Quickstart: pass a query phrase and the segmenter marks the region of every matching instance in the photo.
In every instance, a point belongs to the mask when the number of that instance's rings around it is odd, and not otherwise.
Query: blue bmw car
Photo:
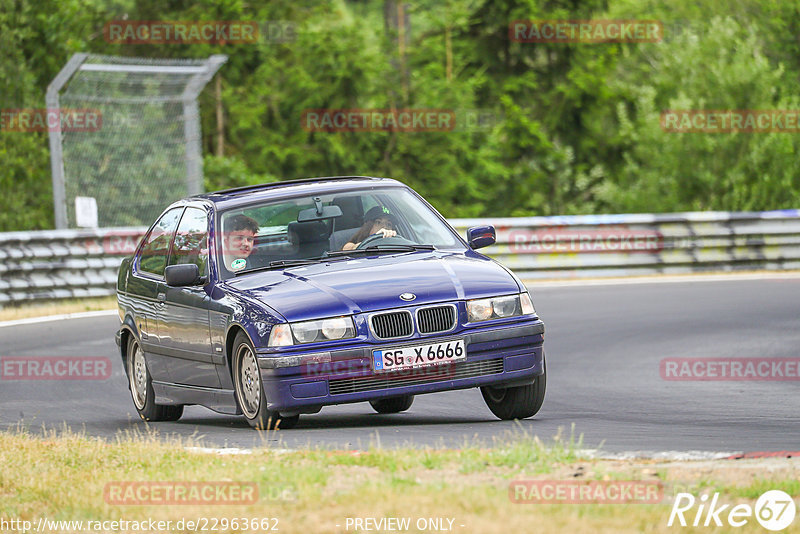
[[[496,242],[493,226],[470,227],[464,240],[432,206],[410,188],[392,178],[336,177],[296,180],[226,190],[187,198],[170,205],[150,228],[133,255],[122,262],[116,287],[121,325],[116,336],[136,410],[145,421],[174,421],[181,417],[185,405],[200,405],[224,414],[242,414],[255,429],[292,428],[302,414],[316,414],[323,406],[367,401],[380,414],[408,411],[416,394],[478,387],[490,411],[501,420],[535,416],[542,405],[546,386],[543,325],[522,282],[505,266],[475,251]]]

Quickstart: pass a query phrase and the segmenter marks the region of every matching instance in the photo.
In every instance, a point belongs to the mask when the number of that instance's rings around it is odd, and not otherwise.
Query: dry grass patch
[[[59,301],[54,301],[25,303],[20,305],[7,306],[0,309],[0,321],[7,321],[56,315],[94,311],[112,310],[117,308],[116,296],[109,296],[107,297],[100,297],[80,299],[67,299]]]
[[[259,447],[248,454],[226,455],[202,453],[187,448],[204,445],[189,439],[166,441],[158,434],[125,434],[109,442],[65,431],[38,437],[20,430],[0,435],[0,519],[24,519],[34,521],[41,517],[65,520],[181,520],[251,518],[278,518],[279,532],[301,533],[356,532],[352,527],[346,531],[348,518],[409,518],[412,532],[418,531],[417,521],[440,520],[454,532],[475,533],[540,532],[675,532],[666,525],[670,508],[669,499],[655,505],[564,505],[514,504],[509,498],[509,482],[521,478],[545,479],[650,480],[665,483],[667,497],[671,488],[687,487],[703,479],[706,488],[721,492],[728,502],[754,502],[761,490],[782,488],[797,497],[799,460],[766,460],[691,462],[592,460],[581,458],[575,439],[557,441],[555,446],[545,446],[535,438],[523,435],[489,450],[470,446],[456,450],[407,448],[397,449],[376,449],[360,452],[305,449],[290,451]],[[103,496],[107,483],[126,481],[238,482],[256,484],[259,498],[255,504],[153,505],[128,506],[109,504]],[[217,528],[217,532],[258,531],[248,528]],[[680,532],[708,531],[689,527]]]

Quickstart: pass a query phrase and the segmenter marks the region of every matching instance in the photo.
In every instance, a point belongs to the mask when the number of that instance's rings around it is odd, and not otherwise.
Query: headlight
[[[320,330],[323,336],[328,339],[340,339],[346,336],[348,331],[348,327],[352,326],[352,318],[349,322],[343,317],[339,317],[323,321]]]
[[[283,346],[321,341],[351,338],[355,337],[355,328],[352,317],[336,317],[334,318],[275,325],[269,339],[269,346]]]
[[[310,322],[295,323],[291,325],[292,332],[296,340],[300,343],[307,343],[315,341],[320,334],[320,327],[321,321],[308,321]]]
[[[506,297],[492,299],[492,306],[495,314],[499,317],[509,317],[520,314],[519,313],[520,306],[518,304],[519,300],[519,296],[512,296]]]
[[[482,321],[490,319],[493,314],[493,309],[491,299],[480,299],[480,300],[467,301],[467,307],[469,319],[470,322]]]
[[[532,302],[528,293],[526,292],[520,294],[507,296],[472,300],[466,302],[469,322],[478,322],[492,319],[535,314]]]

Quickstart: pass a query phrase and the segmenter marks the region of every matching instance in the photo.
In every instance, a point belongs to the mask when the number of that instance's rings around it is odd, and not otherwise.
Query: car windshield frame
[[[377,186],[373,185],[333,189],[332,190],[295,192],[251,202],[242,202],[230,207],[215,210],[214,225],[216,229],[214,239],[215,246],[214,259],[218,280],[227,280],[266,270],[283,270],[279,267],[249,267],[237,273],[225,266],[223,218],[232,212],[238,213],[261,206],[265,207],[302,199],[311,199],[316,196],[323,197],[346,195],[392,194],[393,191],[409,195],[405,202],[417,202],[419,209],[425,210],[425,220],[446,230],[446,234],[453,237],[453,242],[445,246],[436,246],[435,250],[464,252],[469,249],[468,244],[437,210],[419,194],[409,187],[401,184]],[[317,257],[311,258],[285,258],[288,262],[305,259],[323,262],[344,258],[344,256],[327,256],[326,252]],[[398,254],[402,252],[384,252],[376,251],[374,255]],[[366,258],[370,256],[353,250],[359,258]],[[396,204],[394,196],[390,200]],[[429,251],[422,247],[420,251]],[[406,218],[405,224],[410,224]],[[420,246],[428,243],[419,243]],[[263,228],[270,227],[266,224]]]

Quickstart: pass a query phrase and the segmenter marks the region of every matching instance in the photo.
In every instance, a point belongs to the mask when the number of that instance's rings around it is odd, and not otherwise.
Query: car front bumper
[[[504,387],[528,384],[544,372],[543,357],[544,324],[538,319],[501,327],[471,328],[444,336],[432,336],[395,342],[364,344],[358,347],[324,352],[293,353],[289,355],[259,354],[259,364],[269,409],[287,415],[292,413],[315,412],[322,406],[365,401],[383,398],[486,386]],[[372,350],[451,341],[458,339],[465,340],[466,359],[453,363],[402,371],[374,372],[372,368]]]

